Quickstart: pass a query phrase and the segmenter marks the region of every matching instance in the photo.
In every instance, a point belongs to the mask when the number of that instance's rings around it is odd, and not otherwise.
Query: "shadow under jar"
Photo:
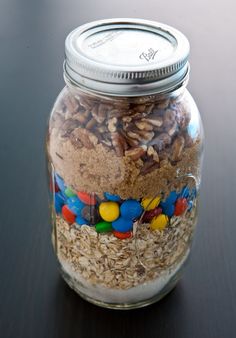
[[[70,286],[85,299],[100,306],[122,309],[141,307],[159,300],[176,285],[189,254],[196,222],[199,187],[200,183],[203,131],[198,109],[186,87],[189,71],[188,57],[189,45],[184,35],[169,26],[150,21],[134,19],[114,19],[92,22],[76,29],[66,38],[66,57],[64,72],[66,85],[56,100],[50,117],[47,141],[48,164],[50,177],[51,214],[53,226],[52,239],[63,277]]]

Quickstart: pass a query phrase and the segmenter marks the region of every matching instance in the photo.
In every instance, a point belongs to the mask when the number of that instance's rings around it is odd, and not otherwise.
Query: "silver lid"
[[[100,93],[105,93],[109,95],[130,96],[143,95],[167,91],[179,86],[186,79],[188,72],[188,67],[189,44],[187,38],[179,31],[169,26],[157,22],[139,19],[120,19],[108,19],[92,22],[81,26],[72,31],[66,38],[65,47],[66,58],[64,66],[65,75],[69,80],[78,85]]]

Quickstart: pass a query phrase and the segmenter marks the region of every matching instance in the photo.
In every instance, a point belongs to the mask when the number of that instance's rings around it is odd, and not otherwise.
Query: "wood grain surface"
[[[235,2],[231,0],[219,1],[191,1],[183,0],[175,1],[149,0],[140,2],[123,0],[110,1],[102,0],[1,0],[0,5],[0,109],[1,113],[0,152],[1,195],[0,210],[0,338],[91,338],[95,337],[110,338],[122,337],[199,338],[230,338],[236,336],[236,225],[234,213],[236,209],[236,113],[235,108],[236,84]],[[63,86],[62,66],[64,55],[64,39],[73,28],[88,21],[108,17],[139,17],[160,21],[178,28],[188,36],[191,44],[191,79],[188,87],[195,98],[202,114],[206,137],[199,223],[191,259],[183,278],[174,291],[161,301],[147,308],[125,312],[106,310],[87,303],[70,290],[60,277],[50,241],[50,233],[44,151],[44,138],[48,116],[56,96]]]

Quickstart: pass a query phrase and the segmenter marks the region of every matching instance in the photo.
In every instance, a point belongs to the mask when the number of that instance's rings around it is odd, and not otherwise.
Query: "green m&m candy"
[[[108,232],[113,230],[112,228],[112,224],[110,222],[102,221],[98,223],[95,226],[97,232],[99,233]]]
[[[76,196],[76,193],[71,189],[67,187],[65,190],[65,192],[64,192],[66,196],[70,198],[71,197]]]

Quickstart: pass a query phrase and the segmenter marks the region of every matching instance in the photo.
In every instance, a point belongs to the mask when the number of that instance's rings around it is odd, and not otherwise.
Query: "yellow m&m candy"
[[[162,214],[158,215],[159,216],[153,218],[151,222],[150,227],[153,230],[161,230],[165,229],[166,225],[167,227],[168,221],[168,216],[164,215],[165,214]]]
[[[143,198],[141,204],[143,208],[147,211],[151,210],[155,208],[159,205],[161,198],[162,197],[158,196],[154,198]]]
[[[119,208],[119,204],[115,202],[109,201],[107,202],[102,202],[99,206],[99,212],[102,219],[108,222],[112,222],[116,220],[119,216],[120,212]]]

